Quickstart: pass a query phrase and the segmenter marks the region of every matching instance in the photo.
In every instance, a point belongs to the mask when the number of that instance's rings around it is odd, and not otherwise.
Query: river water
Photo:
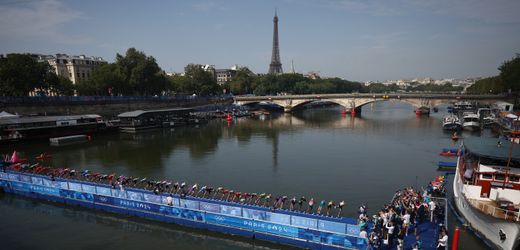
[[[180,181],[202,185],[221,186],[242,192],[271,193],[275,196],[282,195],[347,202],[343,215],[355,216],[360,203],[366,203],[371,213],[376,211],[389,201],[396,190],[408,186],[419,187],[424,186],[437,175],[436,164],[442,158],[437,155],[443,147],[455,147],[448,133],[442,131],[441,121],[446,109],[428,116],[416,117],[412,107],[399,101],[387,101],[364,106],[360,117],[341,116],[339,107],[311,109],[292,114],[275,114],[254,119],[238,119],[229,124],[224,121],[213,121],[206,125],[198,127],[153,130],[134,134],[117,133],[96,136],[88,144],[54,147],[42,142],[0,146],[0,153],[5,154],[16,150],[29,159],[45,151],[53,155],[50,165],[125,175]],[[199,230],[85,209],[22,198],[8,194],[0,194],[0,240],[4,249],[97,249],[101,248],[126,249],[160,248],[193,249],[287,249],[287,247]],[[462,229],[460,244],[463,249],[485,249],[482,243],[469,233]],[[450,227],[457,225],[454,219],[450,219]]]

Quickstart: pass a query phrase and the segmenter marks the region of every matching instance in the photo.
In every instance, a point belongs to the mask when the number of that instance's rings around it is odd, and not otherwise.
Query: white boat
[[[489,127],[493,125],[497,120],[495,115],[490,108],[479,108],[477,112],[477,114],[480,118],[483,126],[485,127]]]
[[[484,240],[497,249],[511,250],[520,248],[520,215],[519,211],[520,205],[520,147],[514,147],[509,157],[510,147],[509,142],[505,141],[503,145],[497,145],[497,140],[493,138],[472,138],[464,139],[464,154],[459,156],[453,185],[455,206],[466,221],[467,225],[471,227],[482,236]]]
[[[455,112],[461,111],[474,110],[474,107],[470,102],[466,101],[461,101],[453,104],[452,110]]]
[[[480,130],[480,118],[477,114],[473,113],[464,113],[463,116],[463,122],[462,124],[464,129],[469,130],[475,131]]]
[[[443,129],[448,130],[458,130],[462,128],[462,123],[459,118],[455,115],[451,114],[449,114],[443,118]]]

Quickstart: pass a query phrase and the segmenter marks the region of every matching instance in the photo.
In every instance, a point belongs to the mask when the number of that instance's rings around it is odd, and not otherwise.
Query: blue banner
[[[134,209],[146,211],[157,212],[161,211],[160,210],[160,205],[136,201],[128,200],[125,199],[113,198],[114,205],[117,206]]]
[[[144,200],[148,202],[157,203],[161,204],[161,196],[159,196],[157,195],[144,193],[143,196]]]
[[[257,220],[264,220],[264,221],[268,220],[267,217],[266,211],[264,211],[252,209],[243,208],[243,217]]]
[[[159,212],[162,214],[169,216],[177,217],[198,221],[204,221],[205,216],[203,212],[201,212],[185,209],[175,207],[167,206],[159,206]]]
[[[60,195],[60,189],[52,187],[41,186],[35,185],[31,185],[31,191],[42,194],[47,195],[61,196]]]
[[[96,187],[91,185],[83,184],[82,183],[82,188],[83,192],[85,192],[95,194],[96,192]]]
[[[299,231],[298,238],[314,242],[320,243],[321,241],[321,234],[319,231],[311,229],[304,229],[300,228]]]
[[[318,226],[319,230],[333,232],[344,234],[345,234],[346,230],[346,224],[344,223],[335,222],[323,220],[319,220]]]
[[[31,181],[31,177],[26,175],[20,175],[20,181],[28,183],[32,183]]]
[[[276,223],[285,224],[290,225],[291,221],[290,215],[275,213],[270,212],[266,212],[266,220],[269,221]]]
[[[112,192],[113,196],[116,197],[120,198],[124,198],[128,197],[126,195],[126,191],[122,191],[119,189],[113,189]]]
[[[242,209],[239,207],[223,205],[219,206],[221,207],[220,213],[230,215],[237,216],[241,217],[242,215]]]
[[[316,219],[309,218],[298,216],[293,216],[295,215],[291,216],[291,225],[296,226],[307,228],[317,229],[318,220]]]
[[[68,184],[69,188],[69,190],[75,191],[82,192],[82,184],[73,182],[69,182]]]
[[[347,229],[346,234],[357,236],[360,234],[360,226],[356,225],[347,224]]]
[[[58,182],[54,182],[53,186],[57,188],[65,189],[69,189],[68,184],[68,182],[64,181],[60,181]]]
[[[202,210],[216,213],[220,213],[220,206],[219,204],[203,202],[200,202],[200,210]]]
[[[43,181],[42,178],[38,177],[32,177],[32,183],[38,185],[43,185]]]
[[[240,218],[221,215],[213,214],[209,213],[211,214],[206,214],[206,222],[209,223],[222,225],[241,228],[251,230],[251,228],[248,224],[249,219],[244,219]]]
[[[14,181],[19,181],[19,175],[17,174],[13,174],[9,173],[8,175],[8,179]]]
[[[205,219],[204,213],[202,212],[192,210],[184,209],[179,209],[181,210],[180,213],[181,218],[189,219],[197,221],[204,221]]]
[[[7,187],[9,182],[5,180],[0,180],[0,186],[3,187]]]
[[[249,220],[245,222],[252,230],[269,233],[277,235],[282,235],[284,236],[297,238],[299,235],[299,229],[295,227],[283,225],[276,224],[268,222],[254,221]]]
[[[200,202],[191,200],[183,199],[181,197],[180,202],[180,207],[185,208],[195,209],[199,210],[199,203]]]
[[[96,193],[100,195],[108,196],[112,196],[112,192],[110,188],[98,186],[96,186]]]
[[[73,191],[68,190],[60,189],[60,196],[64,197],[65,198],[80,200],[87,201],[94,201],[94,197],[93,194],[86,193]]]
[[[350,240],[356,240],[356,238],[331,233],[321,232],[321,242],[323,243],[341,246],[349,248],[353,248],[353,244]],[[353,242],[356,243],[355,241]]]
[[[11,187],[18,190],[30,192],[31,191],[31,187],[32,185],[27,183],[15,182],[11,182]]]
[[[114,202],[112,197],[96,195],[94,195],[94,202],[97,203],[103,204],[114,205]]]
[[[9,180],[9,175],[7,173],[1,172],[0,173],[0,179]]]
[[[131,200],[140,201],[144,201],[143,194],[141,192],[127,191],[126,190],[127,196],[127,198]]]

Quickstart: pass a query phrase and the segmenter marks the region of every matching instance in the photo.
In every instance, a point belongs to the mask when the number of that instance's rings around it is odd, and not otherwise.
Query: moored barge
[[[310,249],[367,249],[368,239],[359,237],[360,227],[355,219],[340,217],[332,217],[271,208],[255,205],[190,196],[172,195],[136,188],[115,188],[110,185],[74,179],[62,178],[31,173],[6,170],[0,173],[0,187],[6,192],[24,196],[91,208],[121,214],[126,214],[160,221],[216,231]]]

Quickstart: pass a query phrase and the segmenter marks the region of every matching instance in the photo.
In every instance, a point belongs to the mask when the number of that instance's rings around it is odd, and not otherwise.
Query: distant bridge
[[[351,93],[347,94],[329,94],[295,95],[267,96],[234,96],[234,103],[238,105],[247,105],[262,102],[272,103],[283,107],[285,112],[290,112],[294,109],[309,103],[319,101],[326,101],[335,103],[349,110],[355,110],[358,114],[361,110],[361,107],[370,103],[392,99],[397,99],[410,104],[416,108],[424,106],[431,108],[443,104],[449,104],[453,102],[462,100],[471,101],[478,101],[479,103],[488,104],[501,100],[506,101],[513,101],[514,97],[506,95],[479,95],[457,94],[443,94],[421,93],[395,93],[383,94],[361,93]]]

